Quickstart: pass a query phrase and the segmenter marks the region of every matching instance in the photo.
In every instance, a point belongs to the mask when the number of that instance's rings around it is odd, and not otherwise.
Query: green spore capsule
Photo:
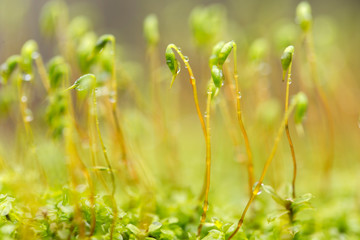
[[[80,38],[81,38],[86,35],[86,33],[90,31],[91,29],[91,24],[89,19],[83,16],[77,16],[79,17],[75,17],[70,23],[68,27],[67,32],[70,38],[77,43],[79,42]]]
[[[209,64],[210,68],[214,65],[218,65],[219,63],[219,54],[225,43],[226,42],[220,41],[222,42],[219,42],[213,47],[211,57],[210,55]]]
[[[309,3],[304,1],[299,3],[296,9],[296,20],[299,25],[304,32],[308,32],[311,28],[312,22],[312,18],[311,7]]]
[[[81,92],[84,91],[89,91],[95,88],[96,86],[96,79],[95,75],[91,74],[86,74],[77,79],[73,85],[66,90],[69,90],[74,89]]]
[[[302,92],[299,92],[296,96],[296,100],[297,102],[295,111],[294,118],[296,124],[300,124],[303,120],[306,114],[308,106],[308,99],[306,95]]]
[[[216,87],[213,81],[210,80],[208,83],[208,88],[207,86],[208,92],[209,93],[211,94],[211,97],[212,99],[217,96],[219,92],[219,88]]]
[[[61,0],[51,0],[53,1],[48,1],[44,6],[41,12],[40,17],[40,21],[41,29],[44,34],[48,36],[54,36],[56,32],[60,25],[65,23],[64,22],[68,16],[68,8],[65,2]]]
[[[32,80],[33,76],[33,67],[32,65],[34,57],[36,57],[35,54],[37,54],[38,48],[38,47],[37,43],[33,40],[28,40],[23,46],[21,52],[21,61],[20,65],[21,69],[23,72],[23,80],[28,81]]]
[[[286,72],[289,68],[289,67],[292,62],[292,60],[294,52],[294,46],[290,45],[284,51],[281,57],[281,61],[283,72],[283,81],[284,81],[286,73]]]
[[[224,79],[223,72],[218,66],[214,65],[213,65],[211,69],[211,74],[214,84],[217,88],[220,88],[222,86],[223,82],[223,77]]]
[[[108,43],[114,44],[115,40],[115,37],[113,35],[109,34],[105,34],[100,37],[96,43],[96,44],[93,50],[93,55],[95,56],[101,52],[105,47]]]
[[[21,61],[21,57],[18,55],[13,55],[8,58],[5,63],[0,66],[0,74],[3,80],[3,84],[7,84],[8,80],[13,72],[14,72],[16,68],[20,62]]]
[[[219,53],[218,62],[219,60],[219,65],[223,65],[230,53],[233,48],[234,44],[234,41],[229,41],[231,42],[226,43],[222,48]]]
[[[180,65],[178,60],[176,59],[175,54],[172,49],[171,46],[173,44],[169,44],[166,49],[165,55],[166,61],[166,63],[172,73],[173,77],[172,78],[171,86],[170,86],[171,88],[173,84],[176,77],[180,71]]]
[[[144,35],[149,46],[154,46],[158,44],[160,36],[159,38],[158,21],[158,20],[155,14],[151,14],[147,16],[144,21]]]
[[[60,87],[63,82],[64,82],[65,78],[69,72],[69,67],[67,63],[65,62],[64,58],[60,56],[56,56],[49,61],[48,66],[48,73],[50,82],[50,86],[52,89],[56,89]]]
[[[269,51],[269,44],[267,40],[263,38],[258,38],[260,39],[256,39],[250,46],[249,51],[249,57],[251,61],[257,62],[262,61],[268,53]]]

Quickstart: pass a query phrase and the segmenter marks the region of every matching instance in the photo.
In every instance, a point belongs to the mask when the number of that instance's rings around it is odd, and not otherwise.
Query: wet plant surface
[[[360,195],[357,188],[360,151],[357,147],[360,141],[359,85],[354,51],[342,45],[341,33],[348,34],[349,29],[342,28],[328,16],[316,17],[309,2],[302,2],[290,9],[292,18],[268,24],[268,30],[263,33],[241,27],[227,17],[228,5],[193,6],[188,15],[188,32],[179,34],[179,38],[172,39],[160,30],[166,21],[151,13],[143,21],[143,50],[128,49],[111,33],[101,34],[93,28],[91,18],[72,14],[72,5],[58,0],[51,0],[43,6],[39,17],[41,33],[47,39],[50,51],[31,38],[9,56],[3,56],[0,71],[0,239],[225,239],[253,240],[263,239],[360,239]],[[136,52],[144,56],[141,64],[126,57]],[[180,40],[188,34],[188,41]]]

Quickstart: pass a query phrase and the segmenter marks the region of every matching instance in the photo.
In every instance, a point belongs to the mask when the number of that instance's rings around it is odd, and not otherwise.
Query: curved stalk
[[[248,136],[243,123],[242,118],[241,103],[240,101],[241,97],[241,93],[239,87],[238,81],[237,62],[237,46],[234,41],[233,46],[234,54],[233,52],[234,66],[234,77],[236,92],[237,113],[238,121],[239,126],[243,135],[247,154],[248,158],[248,165],[247,167],[248,171],[248,175],[249,191],[251,194],[252,188],[254,184],[254,174],[253,159],[249,141]]]
[[[328,135],[329,133],[328,143],[329,145],[326,151],[328,153],[325,160],[324,169],[324,186],[328,185],[329,175],[332,168],[334,156],[335,136],[334,128],[334,124],[328,100],[323,90],[320,85],[319,80],[317,69],[316,60],[316,55],[314,49],[313,36],[311,31],[309,31],[305,34],[307,46],[307,54],[308,60],[310,64],[311,76],[313,80],[318,97],[319,96],[321,104],[322,105],[326,115],[327,124],[329,128]]]
[[[286,120],[285,125],[285,129],[291,152],[293,163],[293,170],[292,189],[292,195],[294,199],[296,196],[295,188],[295,184],[297,173],[297,164],[296,159],[295,152],[288,125],[288,120]],[[292,64],[291,61],[288,69],[288,73],[286,83],[286,88],[285,107],[285,111],[286,113],[288,109],[289,93],[289,87],[291,83],[291,68]]]
[[[196,110],[200,121],[203,132],[205,139],[207,138],[207,132],[205,122],[203,117],[201,113],[198,101],[198,97],[196,85],[196,80],[193,74],[193,72],[189,62],[175,44],[171,44],[167,47],[169,47],[176,51],[184,63],[188,71],[190,79],[190,83],[191,83],[193,89],[193,93]]]
[[[246,214],[251,204],[260,191],[260,188],[265,177],[267,171],[274,157],[276,152],[282,135],[285,128],[286,123],[295,106],[296,106],[297,101],[293,101],[290,105],[284,116],[276,137],[272,150],[266,162],[263,170],[254,190],[253,191],[243,212],[236,228],[229,238],[228,240],[232,239],[234,237],[241,227],[243,223]]]
[[[202,214],[200,223],[198,227],[198,236],[200,236],[202,228],[203,225],[206,219],[206,216],[208,208],[208,198],[210,187],[210,183],[211,163],[211,151],[210,130],[210,124],[211,104],[211,100],[212,92],[208,89],[207,96],[207,103],[205,116],[206,120],[206,133],[207,137],[206,142],[206,170],[205,185],[204,183],[205,188],[203,208],[203,212]]]

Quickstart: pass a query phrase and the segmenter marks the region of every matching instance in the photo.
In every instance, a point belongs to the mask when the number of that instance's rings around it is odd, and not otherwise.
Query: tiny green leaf
[[[308,106],[308,99],[306,95],[302,92],[301,92],[296,95],[296,99],[297,103],[294,116],[296,125],[297,124],[300,124],[303,120],[305,116]]]
[[[234,41],[231,41],[225,44],[224,45],[221,49],[219,53],[218,59],[219,63],[219,65],[223,65],[230,53],[234,46]]]
[[[312,18],[311,7],[309,3],[304,1],[299,3],[296,9],[296,20],[299,25],[304,32],[308,32],[311,28],[312,22]]]
[[[286,205],[286,201],[278,195],[272,187],[268,185],[262,185],[263,189],[266,193],[270,194],[273,199],[279,204],[285,207]]]
[[[153,46],[158,44],[159,40],[159,39],[158,20],[156,15],[155,14],[151,14],[147,16],[144,21],[144,35],[146,39],[149,46]]]
[[[214,84],[217,88],[220,88],[222,86],[223,82],[223,73],[222,68],[221,70],[218,66],[214,65],[213,65],[211,69],[211,74]]]
[[[267,219],[268,223],[269,223],[284,215],[289,213],[289,210],[285,209],[281,210],[279,210],[274,212],[269,215]]]
[[[283,72],[283,80],[285,79],[285,75],[287,70],[288,70],[290,65],[292,62],[292,60],[294,52],[294,46],[290,45],[284,51],[281,57],[281,61]]]

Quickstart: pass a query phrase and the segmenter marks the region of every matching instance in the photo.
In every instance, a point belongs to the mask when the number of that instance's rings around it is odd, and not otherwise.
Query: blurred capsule
[[[302,92],[300,92],[295,96],[296,102],[297,100],[296,107],[294,116],[295,122],[296,124],[300,124],[303,120],[306,114],[308,106],[308,99],[306,95]]]
[[[192,10],[189,21],[195,43],[199,47],[203,47],[205,48],[211,46],[218,38],[218,37],[222,35],[222,30],[226,22],[226,13],[225,9],[222,5],[218,4],[214,4],[206,7],[197,7]]]
[[[27,81],[31,81],[33,77],[33,59],[35,52],[36,54],[38,50],[38,46],[37,43],[33,40],[28,40],[23,46],[21,50],[21,59],[20,66],[24,76],[23,80]]]
[[[217,88],[220,88],[222,86],[223,82],[223,77],[224,79],[222,68],[221,70],[218,66],[214,65],[213,65],[211,69],[211,74],[214,84]]]
[[[105,35],[100,36],[98,40],[95,45],[93,52],[94,57],[95,56],[101,52],[105,47],[108,43],[113,44],[115,44],[115,37],[113,35],[109,34],[105,34]]]
[[[68,8],[65,2],[60,0],[53,0],[47,2],[42,9],[40,16],[40,23],[41,29],[43,33],[44,34],[48,36],[54,36],[59,26],[64,25],[67,20],[68,14]]]
[[[296,21],[304,32],[308,32],[311,28],[312,22],[312,18],[311,7],[309,3],[305,1],[299,3],[296,9]]]
[[[263,38],[258,38],[260,39],[256,39],[250,46],[249,51],[249,57],[251,61],[253,61],[258,62],[263,60],[268,53],[269,51],[269,44],[267,40]]]
[[[14,72],[16,68],[20,62],[21,61],[21,57],[18,55],[13,55],[8,58],[5,63],[3,63],[0,67],[0,74],[3,80],[3,84],[7,84],[8,80],[13,72]]]
[[[70,70],[69,65],[66,63],[64,58],[60,56],[56,56],[49,61],[48,66],[48,73],[50,82],[50,86],[52,89],[56,89],[60,87],[62,83],[64,83],[65,80]]]
[[[144,21],[144,35],[149,46],[154,46],[158,44],[159,40],[160,36],[159,38],[158,21],[157,17],[155,14],[151,14],[147,16]]]

